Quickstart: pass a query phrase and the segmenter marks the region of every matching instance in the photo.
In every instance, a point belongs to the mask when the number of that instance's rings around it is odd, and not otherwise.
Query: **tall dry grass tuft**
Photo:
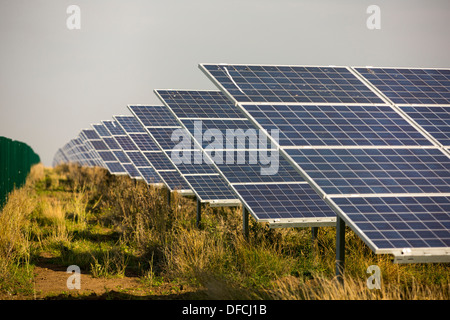
[[[43,179],[45,174],[44,173],[44,165],[41,163],[37,164],[32,166],[29,174],[28,175],[26,182],[26,186],[30,188],[30,187],[34,187],[35,184],[39,181]]]
[[[36,218],[40,221],[41,225],[45,225],[49,227],[50,231],[50,235],[46,237],[46,242],[51,243],[60,243],[69,242],[71,238],[70,234],[67,228],[66,219],[66,212],[64,207],[58,199],[46,197],[42,197],[38,203],[35,214],[36,214]]]
[[[342,285],[334,278],[319,277],[312,279],[303,279],[295,277],[286,277],[275,281],[274,286],[276,289],[270,291],[266,291],[264,297],[272,299],[289,300],[427,300],[431,299],[436,300],[450,300],[450,293],[448,285],[438,284],[421,284],[415,281],[407,285],[400,283],[383,283],[379,289],[369,289],[366,280],[348,276],[344,278],[344,285]]]
[[[22,290],[26,291],[31,289],[32,268],[29,263],[30,262],[31,248],[29,229],[30,223],[29,217],[31,216],[37,205],[36,200],[33,195],[33,190],[28,187],[32,184],[28,184],[20,189],[13,190],[9,195],[7,202],[0,213],[0,291],[11,292],[16,293]]]
[[[29,224],[29,217],[35,208],[36,206],[36,201],[30,195],[27,189],[22,188],[15,190],[10,194],[7,202],[0,214],[0,274],[4,275],[7,269],[10,264],[19,262],[23,259],[29,259],[29,243],[27,235],[27,228]]]

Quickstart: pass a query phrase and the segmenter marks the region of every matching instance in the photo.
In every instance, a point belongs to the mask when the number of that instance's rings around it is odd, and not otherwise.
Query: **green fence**
[[[30,172],[31,166],[40,162],[40,157],[26,144],[22,142],[12,140],[4,137],[0,137],[0,210],[4,205],[8,195],[14,188],[19,188],[24,184],[28,174]]]

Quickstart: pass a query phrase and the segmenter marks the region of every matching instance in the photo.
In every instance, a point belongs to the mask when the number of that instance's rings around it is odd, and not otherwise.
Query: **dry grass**
[[[338,285],[334,278],[335,228],[320,228],[317,245],[313,247],[310,238],[310,228],[269,229],[267,225],[250,221],[250,239],[243,238],[241,212],[239,208],[205,208],[200,229],[195,227],[195,201],[174,194],[170,209],[166,202],[166,191],[123,177],[110,176],[105,170],[94,168],[83,168],[73,165],[64,165],[53,169],[35,167],[25,187],[12,194],[0,217],[0,277],[11,275],[11,266],[30,262],[33,251],[52,250],[62,264],[74,264],[90,268],[92,274],[98,277],[124,276],[127,270],[132,270],[151,286],[164,281],[190,285],[205,290],[201,297],[212,299],[355,299],[449,299],[450,264],[393,265],[388,256],[375,255],[349,228],[346,233],[346,262],[345,287]],[[371,265],[377,265],[382,271],[382,289],[368,289],[366,269]]]
[[[13,286],[18,286],[17,290],[28,290],[30,284],[28,280],[31,274],[31,268],[29,264],[31,251],[29,227],[30,227],[30,218],[38,203],[35,197],[34,190],[34,184],[43,177],[43,165],[36,165],[32,167],[26,183],[22,188],[13,190],[8,197],[8,201],[0,213],[0,291],[14,291]]]

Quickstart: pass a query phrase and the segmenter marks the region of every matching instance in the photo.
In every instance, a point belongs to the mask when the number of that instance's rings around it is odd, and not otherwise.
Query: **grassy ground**
[[[64,165],[53,169],[38,165],[33,168],[25,186],[11,194],[0,216],[0,299],[97,299],[101,298],[138,299],[382,299],[450,299],[450,264],[421,264],[401,265],[393,264],[388,256],[374,255],[349,228],[346,234],[346,262],[345,287],[338,286],[334,278],[335,240],[335,228],[320,228],[317,243],[313,245],[309,228],[272,229],[251,219],[249,240],[242,236],[241,210],[237,208],[205,208],[201,228],[195,228],[195,201],[174,195],[171,207],[167,207],[166,192],[128,178],[111,176],[105,170]],[[68,290],[65,281],[70,275],[65,271],[70,264],[79,266],[82,273],[81,290]],[[382,271],[381,289],[368,289],[366,282],[369,276],[366,272],[369,265],[377,265]]]

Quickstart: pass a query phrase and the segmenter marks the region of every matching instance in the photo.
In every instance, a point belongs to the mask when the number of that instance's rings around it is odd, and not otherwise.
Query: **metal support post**
[[[198,229],[200,227],[201,217],[201,212],[202,208],[201,201],[198,197],[197,200],[197,216],[196,225]]]
[[[336,268],[336,276],[339,283],[343,285],[344,283],[345,258],[345,221],[337,214],[336,229],[336,260],[335,264]]]
[[[167,204],[170,209],[171,203],[171,191],[168,187],[167,190]]]
[[[243,220],[243,232],[245,239],[248,239],[249,233],[249,213],[245,206],[243,204],[242,208]]]

